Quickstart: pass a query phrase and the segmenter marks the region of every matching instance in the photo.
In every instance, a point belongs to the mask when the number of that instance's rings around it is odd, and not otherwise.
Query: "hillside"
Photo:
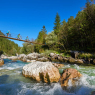
[[[14,42],[9,40],[5,38],[0,37],[0,51],[2,51],[6,54],[11,55],[16,55],[14,54],[19,53],[20,47],[19,48],[18,44],[14,43]],[[5,35],[1,32],[0,30],[0,35]]]

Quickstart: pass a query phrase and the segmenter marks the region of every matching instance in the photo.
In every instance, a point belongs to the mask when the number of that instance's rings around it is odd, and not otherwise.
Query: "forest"
[[[5,38],[1,38],[0,36],[0,52],[4,53],[5,55],[9,54],[7,55],[16,55],[14,54],[19,53],[19,52],[20,46],[19,48],[18,44],[16,44],[12,41],[9,40]],[[5,35],[1,32],[0,30],[0,35]]]
[[[56,15],[54,24],[53,31],[47,34],[47,31],[45,25],[44,25],[39,33],[37,39],[33,42],[44,44],[46,45],[38,45],[27,43],[23,43],[23,47],[19,47],[18,45],[13,42],[9,40],[4,38],[0,38],[0,50],[1,50],[5,53],[12,55],[15,55],[17,53],[23,53],[27,54],[33,52],[43,53],[46,50],[53,50],[59,52],[65,52],[70,50],[79,51],[90,52],[94,52],[95,50],[95,5],[93,1],[94,0],[89,1],[87,0],[87,1],[84,8],[80,11],[77,14],[75,18],[72,16],[69,17],[67,23],[64,18],[63,22],[62,20],[61,22],[60,17],[58,13]],[[0,34],[2,33],[0,30]]]
[[[71,15],[67,22],[66,23],[65,18],[61,23],[60,18],[60,17],[58,13],[56,15],[53,29],[54,31],[50,32],[52,33],[46,34],[46,30],[44,25],[42,31],[40,31],[37,39],[36,40],[36,41],[44,44],[46,43],[47,47],[47,48],[52,49],[57,51],[62,52],[70,50],[76,50],[80,51],[91,52],[95,51],[95,5],[93,1],[93,0],[91,1],[87,1],[85,7],[82,9],[83,10],[78,12],[75,18],[72,16]],[[39,46],[35,46],[35,50],[41,52],[39,51],[43,51],[43,48]]]

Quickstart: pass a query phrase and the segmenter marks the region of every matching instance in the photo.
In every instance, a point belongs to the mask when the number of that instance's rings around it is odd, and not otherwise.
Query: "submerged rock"
[[[4,60],[2,59],[0,59],[0,66],[4,65]]]
[[[68,86],[68,82],[70,79],[73,85],[74,85],[75,82],[79,80],[78,79],[83,75],[79,73],[81,72],[78,72],[76,69],[68,68],[64,70],[62,75],[61,78],[61,87],[63,88]]]
[[[38,81],[46,82],[47,83],[54,82],[58,82],[60,78],[59,70],[54,66],[53,65],[51,62],[42,62],[36,61],[38,62],[33,62],[23,67],[23,68],[22,72],[25,77],[29,77],[34,79]]]

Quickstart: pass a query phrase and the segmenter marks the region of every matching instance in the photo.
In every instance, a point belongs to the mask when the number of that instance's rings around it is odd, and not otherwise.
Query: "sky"
[[[44,25],[45,25],[47,32],[47,33],[53,31],[54,24],[56,15],[58,13],[60,17],[61,23],[65,18],[66,22],[70,16],[72,16],[76,17],[76,13],[77,15],[78,11],[81,11],[83,7],[85,7],[86,0],[0,0],[0,28],[1,32],[6,33],[9,29],[12,36],[16,38],[19,32],[23,39],[25,39],[27,35],[31,41],[32,37],[34,39],[36,39],[43,26]],[[19,41],[12,40],[20,46],[22,46],[23,42]]]

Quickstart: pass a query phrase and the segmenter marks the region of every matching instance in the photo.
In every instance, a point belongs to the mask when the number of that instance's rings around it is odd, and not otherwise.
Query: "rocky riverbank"
[[[18,56],[13,56],[9,57],[4,55],[1,55],[1,58],[6,59],[7,58],[13,60],[13,61],[20,60],[24,62],[30,62],[39,61],[44,62],[48,61],[53,62],[66,62],[76,64],[94,64],[95,66],[95,59],[89,58],[91,59],[85,58],[79,59],[77,58],[78,54],[78,53],[73,54],[75,53],[71,53],[72,56],[70,57],[64,57],[61,55],[55,53],[51,53],[47,56],[42,55],[44,54],[35,53],[31,53],[27,55],[23,54],[17,55]]]
[[[24,62],[30,62],[30,64],[24,66],[22,70],[22,72],[23,76],[31,78],[39,82],[41,81],[44,82],[49,83],[56,82],[60,82],[62,88],[65,89],[66,89],[67,86],[68,88],[68,83],[71,82],[73,86],[75,86],[80,78],[82,77],[82,74],[75,69],[69,68],[64,69],[62,72],[62,74],[60,74],[58,68],[64,67],[64,64],[62,64],[52,63],[55,61],[62,62],[66,62],[78,64],[85,64],[86,61],[83,59],[79,59],[71,57],[64,57],[61,55],[56,54],[54,53],[50,53],[48,56],[48,57],[43,56],[43,54],[33,53],[31,53],[27,55],[23,54],[21,54],[17,56],[13,56],[9,57],[4,55],[1,55],[1,58],[5,59],[7,58],[13,60],[13,61],[20,60]]]

